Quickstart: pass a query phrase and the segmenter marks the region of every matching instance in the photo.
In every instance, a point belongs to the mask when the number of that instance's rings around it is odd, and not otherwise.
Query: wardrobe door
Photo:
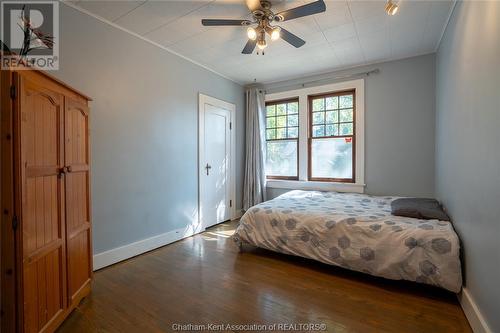
[[[16,150],[20,161],[19,196],[21,201],[20,210],[20,237],[22,253],[21,285],[19,289],[20,311],[25,332],[51,331],[63,317],[66,304],[66,275],[64,213],[64,178],[60,172],[63,166],[63,104],[63,97],[45,87],[35,77],[15,75],[19,94],[19,101],[16,111],[18,131]]]
[[[89,112],[87,104],[65,97],[65,154],[66,176],[66,217],[67,251],[68,282],[69,298],[72,304],[76,303],[89,291],[92,272],[90,204],[90,186],[89,163],[90,156],[89,137]]]

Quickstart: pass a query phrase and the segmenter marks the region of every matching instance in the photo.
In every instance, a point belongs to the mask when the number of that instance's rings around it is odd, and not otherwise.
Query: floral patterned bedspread
[[[291,191],[271,200],[252,207],[244,214],[234,236],[235,240],[249,243],[256,246],[279,252],[313,259],[326,263],[390,279],[403,279],[438,286],[459,293],[462,282],[459,254],[460,243],[451,223],[437,220],[422,220],[391,215],[390,203],[396,197],[382,197],[332,192],[304,191]]]

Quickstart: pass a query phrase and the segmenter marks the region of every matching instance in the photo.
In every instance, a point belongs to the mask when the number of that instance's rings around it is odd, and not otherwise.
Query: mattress
[[[250,208],[243,216],[234,236],[235,241],[249,243],[255,246],[287,254],[313,259],[329,264],[373,275],[396,280],[402,279],[441,287],[456,293],[460,291],[462,282],[460,258],[460,243],[451,223],[437,220],[424,220],[391,215],[391,203],[396,197],[379,197],[360,194],[350,194],[333,192],[303,191],[296,190],[286,193],[276,198]]]

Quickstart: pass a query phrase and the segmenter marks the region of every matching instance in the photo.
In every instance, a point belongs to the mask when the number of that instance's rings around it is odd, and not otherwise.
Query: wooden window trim
[[[266,179],[275,180],[299,180],[299,164],[300,160],[299,149],[299,143],[300,123],[297,124],[297,126],[290,126],[293,127],[297,127],[298,134],[297,138],[287,138],[273,139],[267,140],[267,112],[266,110],[265,120],[266,118],[266,146],[267,142],[278,141],[290,141],[295,140],[297,147],[297,157],[296,159],[297,163],[296,172],[296,176],[286,176],[266,175]],[[292,97],[294,98],[289,98],[270,101],[265,101],[265,106],[267,111],[267,106],[274,105],[291,103],[296,102],[298,106],[297,112],[297,116],[300,120],[299,97]],[[286,128],[288,132],[288,111],[287,114],[287,126],[283,127],[273,127],[277,129],[280,128]],[[277,117],[276,113],[274,117]]]
[[[334,182],[345,183],[355,183],[356,177],[355,171],[356,169],[356,89],[347,89],[349,90],[336,91],[334,92],[308,95],[308,162],[308,180],[311,181]],[[345,138],[348,137],[352,138],[352,178],[334,178],[312,177],[312,158],[311,154],[312,140],[318,139]],[[313,139],[312,132],[313,123],[312,118],[313,111],[312,104],[313,99],[331,97],[345,96],[353,94],[353,104],[352,108],[339,108],[334,110],[338,111],[348,109],[353,109],[353,134],[351,135],[325,136],[314,138]],[[351,122],[340,122],[340,121],[334,124],[349,123]],[[320,112],[325,112],[326,110],[318,111]]]

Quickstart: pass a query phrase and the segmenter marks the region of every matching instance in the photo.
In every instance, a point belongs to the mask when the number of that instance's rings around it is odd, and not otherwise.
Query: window
[[[268,179],[266,186],[270,188],[352,192],[363,193],[365,188],[364,139],[365,110],[364,79],[356,79],[351,81],[337,82],[319,86],[301,87],[296,89],[266,93],[267,111],[266,124],[268,153],[266,162]],[[273,87],[268,90],[279,89],[279,87]],[[299,117],[290,119],[290,115]],[[278,119],[285,116],[289,119]]]
[[[309,96],[309,155],[308,159],[309,163],[309,180],[316,181],[354,182],[354,173],[355,115],[355,91],[345,91],[313,96]]]
[[[266,102],[266,143],[267,147],[266,168],[267,178],[272,179],[283,179],[298,180],[298,148],[299,126],[299,113],[298,98],[285,100]]]

